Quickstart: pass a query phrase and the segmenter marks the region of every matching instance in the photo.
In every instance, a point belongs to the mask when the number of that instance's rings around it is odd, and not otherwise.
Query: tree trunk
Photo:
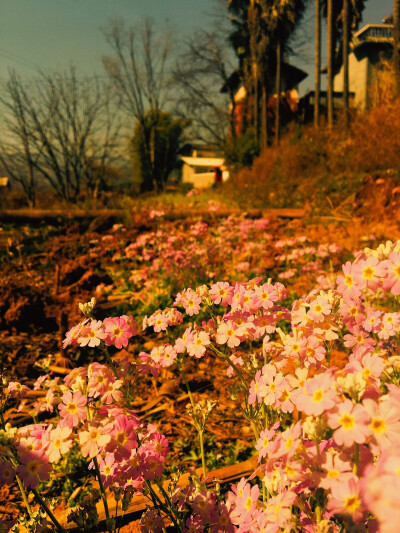
[[[349,63],[348,59],[349,43],[349,0],[343,0],[343,28],[342,35],[343,43],[342,41],[343,61],[343,100],[344,118],[345,126],[347,129],[349,122]]]
[[[331,127],[333,126],[333,52],[334,54],[333,45],[333,19],[332,0],[327,0],[327,112],[328,126]]]
[[[395,84],[398,98],[400,96],[400,59],[399,55],[400,37],[400,0],[394,0],[393,5],[393,59],[395,79]]]
[[[315,0],[315,84],[314,107],[314,124],[315,128],[319,128],[320,101],[320,86],[321,54],[321,25],[320,4],[320,0]]]
[[[258,65],[255,63],[252,64],[253,84],[253,124],[255,132],[256,138],[259,139],[259,109],[258,86]]]
[[[281,82],[281,44],[282,43],[278,42],[276,52],[276,59],[277,63],[276,68],[276,94],[277,98],[276,102],[275,121],[275,144],[279,146],[280,136],[280,104]]]
[[[261,150],[266,149],[268,145],[268,106],[267,108],[268,100],[268,94],[266,84],[264,81],[262,88],[261,117]]]

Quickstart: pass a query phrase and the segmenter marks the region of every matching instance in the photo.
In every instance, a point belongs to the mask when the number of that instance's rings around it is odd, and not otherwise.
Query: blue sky
[[[28,80],[35,77],[38,68],[46,71],[58,69],[63,70],[74,64],[81,75],[104,74],[100,58],[110,52],[101,32],[101,28],[106,26],[110,19],[122,18],[129,24],[135,24],[145,17],[150,16],[161,25],[167,18],[175,29],[175,34],[182,39],[189,36],[196,29],[212,27],[214,10],[219,0],[0,0],[0,79],[7,78],[9,68],[15,68],[21,77]],[[313,86],[313,40],[312,7],[308,15],[308,44],[302,48],[302,54],[291,61],[310,73],[309,78],[302,83],[301,92]],[[368,0],[362,23],[376,23],[392,11],[393,0]]]

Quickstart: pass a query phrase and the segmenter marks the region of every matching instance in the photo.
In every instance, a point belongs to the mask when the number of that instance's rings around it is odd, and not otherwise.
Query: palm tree
[[[281,70],[282,58],[287,48],[288,42],[303,14],[305,9],[306,0],[228,0],[228,8],[233,15],[233,23],[236,30],[231,34],[230,39],[239,58],[239,67],[247,94],[252,94],[253,100],[251,118],[258,140],[261,136],[261,144],[264,148],[267,143],[267,109],[268,93],[271,88],[270,79],[275,73],[275,89],[277,96],[275,119],[275,141],[279,143],[280,129],[280,108],[279,101],[281,90]],[[261,119],[259,111],[259,90],[261,84]],[[258,130],[261,123],[261,135]]]
[[[365,5],[365,0],[323,0],[323,16],[326,18],[327,30],[327,105],[328,125],[333,126],[333,74],[342,60],[344,69],[343,90],[344,104],[345,114],[348,115],[349,76],[348,56],[349,44],[352,32],[356,29],[361,19],[361,15]],[[337,48],[342,53],[336,54]]]
[[[275,122],[275,143],[279,145],[280,133],[280,108],[282,57],[288,46],[289,40],[295,30],[305,11],[305,0],[258,0],[261,7],[262,18],[267,32],[270,36],[270,47],[275,49],[276,60],[275,77],[275,90],[277,97],[276,101]]]

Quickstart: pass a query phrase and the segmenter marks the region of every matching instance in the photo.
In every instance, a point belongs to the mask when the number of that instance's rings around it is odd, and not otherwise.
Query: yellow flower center
[[[98,436],[99,436],[99,432],[96,430],[92,430],[90,433],[90,439],[93,440],[97,440]]]
[[[113,329],[113,335],[114,337],[118,337],[122,335],[122,330],[118,327],[117,327]]]
[[[345,507],[350,513],[354,513],[357,510],[361,503],[357,496],[355,495],[351,495],[353,496],[347,496],[345,502]]]
[[[294,438],[290,437],[286,440],[285,447],[288,450],[292,447],[293,443],[293,439]]]
[[[334,469],[328,471],[327,476],[328,478],[332,478],[333,479],[338,477],[339,475],[339,474],[338,470]]]
[[[353,286],[353,276],[351,275],[346,275],[345,278],[345,285],[349,288]]]
[[[323,399],[324,395],[322,390],[320,389],[319,389],[315,391],[313,395],[313,401],[317,403],[318,403]]]
[[[250,510],[252,506],[253,502],[251,497],[248,497],[246,500],[245,506],[247,510]]]
[[[366,279],[370,280],[373,278],[375,271],[371,266],[368,266],[363,269],[363,277]]]
[[[379,434],[383,433],[386,429],[386,424],[384,420],[380,418],[373,418],[371,422],[371,429],[375,432]]]
[[[37,474],[39,470],[39,466],[37,462],[35,461],[30,461],[27,466],[27,470],[28,470],[30,474],[34,474],[35,475]]]
[[[67,411],[71,413],[71,414],[75,414],[76,413],[78,409],[76,404],[73,402],[69,402],[67,406]]]
[[[339,421],[342,426],[347,430],[355,428],[354,427],[354,421],[355,421],[354,417],[346,413],[342,415]]]

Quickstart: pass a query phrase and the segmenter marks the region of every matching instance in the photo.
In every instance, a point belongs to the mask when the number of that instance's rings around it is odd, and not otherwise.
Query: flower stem
[[[40,504],[54,524],[58,531],[62,533],[66,533],[66,529],[63,528],[56,518],[47,504],[36,489],[32,489],[33,492],[36,498]]]
[[[191,404],[193,409],[195,409],[195,406],[194,401],[190,387],[186,376],[183,370],[183,368],[181,368],[181,373],[185,383],[186,389],[187,389],[190,401]]]
[[[359,455],[359,444],[357,443],[355,443],[354,457],[353,461],[353,473],[356,475],[358,475],[358,471]]]
[[[203,430],[199,430],[200,449],[202,462],[203,477],[205,478],[206,476],[206,466],[204,449]]]
[[[111,519],[110,518],[107,500],[103,483],[101,477],[100,471],[96,455],[94,458],[93,456],[93,462],[95,467],[96,473],[97,479],[98,477],[99,486],[103,502],[105,512],[107,520]]]
[[[154,506],[163,510],[168,517],[169,515],[169,517],[177,529],[176,528],[176,532],[181,530],[173,513],[172,510],[167,507],[161,500],[152,487],[150,482],[145,480],[145,483],[149,490],[152,497]],[[166,500],[167,504],[168,500]]]
[[[199,423],[196,417],[194,400],[192,395],[188,381],[183,369],[181,367],[181,373],[185,383],[193,410],[193,416],[196,428],[198,432],[199,436],[200,446],[200,450],[201,458],[202,462],[203,476],[206,477],[206,464],[204,450],[204,442],[203,438],[204,428],[200,427]]]
[[[21,480],[18,475],[15,475],[22,497],[25,505],[30,516],[32,516],[32,509],[29,503],[26,491],[24,486],[23,485]]]
[[[119,379],[119,376],[114,363],[112,360],[107,348],[104,344],[103,342],[103,352],[105,353],[108,364],[109,364],[112,371],[117,380]]]

